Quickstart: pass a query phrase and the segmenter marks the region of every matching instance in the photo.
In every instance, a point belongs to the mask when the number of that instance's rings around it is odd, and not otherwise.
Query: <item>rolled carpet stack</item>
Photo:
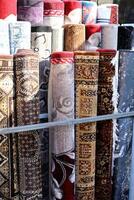
[[[70,51],[83,50],[85,45],[85,25],[81,24],[76,24],[78,25],[73,24],[69,24],[64,26],[64,50],[66,51]]]
[[[95,49],[99,48],[101,44],[101,25],[97,24],[89,24],[91,25],[86,25],[86,39],[85,48],[86,50]]]
[[[117,50],[118,40],[118,25],[104,25],[103,27],[102,25],[101,40],[101,48],[106,49],[113,49]]]
[[[13,112],[13,60],[12,56],[6,56],[0,55],[0,91],[1,95],[0,102],[0,128],[4,128],[11,127],[13,124],[13,120],[12,116]],[[0,195],[1,199],[9,199],[13,197],[14,197],[14,187],[15,183],[17,186],[16,180],[13,179],[13,167],[12,169],[14,158],[11,156],[13,155],[12,148],[12,136],[10,135],[6,135],[0,134]]]
[[[39,25],[43,24],[43,0],[31,0],[27,1],[23,0],[18,0],[17,13],[17,19],[21,21],[27,21],[31,22],[31,24],[32,26]]]
[[[118,4],[103,4],[98,6],[98,10],[97,23],[101,23],[112,24],[118,24],[118,17],[119,13],[118,15],[119,11]]]
[[[64,24],[64,3],[62,1],[58,0],[48,1],[50,0],[45,0],[44,3],[44,10],[43,25],[46,26],[51,26],[52,28],[57,27],[62,27]]]
[[[92,1],[82,1],[82,23],[85,24],[95,24],[97,19],[97,3]]]
[[[74,1],[69,0],[65,0],[64,2],[65,8],[65,13],[64,24],[81,24],[82,22],[82,3],[79,1],[74,0]]]
[[[98,81],[99,59],[99,53],[97,52],[84,51],[84,52],[79,51],[75,53],[75,112],[76,118],[91,117],[97,115],[97,97]],[[75,132],[76,138],[76,190],[75,188],[76,194],[76,200],[86,199],[95,200],[95,163],[96,141],[96,123],[94,122],[92,123],[87,123],[79,125],[76,125],[76,134]]]
[[[51,171],[52,173],[51,177],[52,177],[51,183],[52,199],[74,200],[74,184],[75,180],[74,171],[74,161],[75,157],[74,152],[74,125],[67,125],[65,126],[61,126],[55,127],[50,129],[50,144],[49,144],[52,155],[51,165],[52,167]],[[51,55],[51,67],[49,83],[48,111],[49,115],[49,121],[53,122],[62,120],[73,119],[74,117],[74,57],[73,59],[74,54],[71,52],[56,52]]]
[[[53,28],[52,31],[52,52],[61,51],[63,51],[64,47],[64,28]]]
[[[9,55],[10,53],[9,37],[9,26],[7,22],[0,20],[0,39],[1,37],[0,42],[0,54],[5,55]]]
[[[7,0],[1,0],[0,3],[0,19],[7,20],[5,21],[12,22],[17,20],[17,0],[9,0],[11,1]]]
[[[38,55],[31,50],[27,50],[19,50],[14,56],[14,73],[15,77],[14,81],[15,87],[15,113],[14,111],[15,117],[15,126],[21,126],[26,125],[35,124],[39,122],[39,68]],[[17,152],[16,150],[17,158],[17,176],[19,179],[18,198],[31,198],[31,199],[35,198],[39,199],[42,198],[42,184],[41,163],[40,142],[40,138],[38,130],[23,132],[16,135],[16,144]]]
[[[117,121],[116,137],[117,137],[114,155],[115,160],[114,165],[114,169],[113,188],[113,198],[114,200],[125,199],[129,199],[130,179],[131,168],[132,150],[132,146],[133,124],[133,117],[127,117],[129,118],[119,119]],[[134,67],[134,51],[128,50],[122,50],[120,51],[119,52],[119,68],[118,87],[118,91],[119,95],[118,102],[118,112],[122,113],[134,111],[134,77],[133,79],[134,70],[133,65]]]
[[[118,29],[118,49],[126,49],[131,50],[133,48],[134,36],[134,27],[132,26],[119,26]]]
[[[9,28],[10,36],[9,34],[10,40],[10,54],[14,54],[16,53],[18,49],[30,49],[31,47],[31,26],[29,22],[14,22],[16,23],[11,23],[9,24]]]
[[[95,195],[97,200],[111,200],[112,198],[112,164],[113,142],[113,122],[114,121],[111,120],[107,121],[97,122],[96,146],[96,195]],[[115,60],[116,51],[114,50],[109,50],[103,49],[105,50],[98,50],[100,54],[99,69],[98,93],[98,109],[97,114],[99,115],[103,115],[112,114],[114,111],[114,104],[113,100],[114,94],[114,87],[115,67],[113,63],[114,58]]]

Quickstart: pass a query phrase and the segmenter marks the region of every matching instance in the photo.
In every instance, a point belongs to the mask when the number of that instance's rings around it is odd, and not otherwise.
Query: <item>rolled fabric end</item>
[[[92,1],[82,1],[82,23],[85,24],[95,24],[97,19],[97,3]]]
[[[0,0],[0,19],[3,19],[9,21],[9,22],[16,21],[17,17],[17,0],[9,0],[11,1],[7,0]]]
[[[55,0],[51,1],[44,1],[44,16],[64,16],[64,3],[61,1],[57,1],[59,0],[55,1],[57,0],[53,1]]]
[[[98,6],[97,19],[97,23],[101,23],[112,24],[118,24],[119,7],[117,4],[116,4],[103,4]]]
[[[35,52],[31,49],[18,49],[16,53],[15,55],[14,53],[14,57],[16,57],[20,56],[18,57],[22,56],[20,57],[27,56],[31,56],[29,55],[33,56],[37,56],[38,58],[38,54],[37,53],[33,53]]]
[[[72,63],[74,62],[74,53],[69,51],[64,51],[60,52],[55,52],[51,54],[51,63],[54,64],[70,63]]]
[[[111,53],[115,53],[115,55],[117,51],[113,49],[98,49],[95,51],[98,51],[100,53],[106,52]]]
[[[89,24],[91,25],[86,25],[86,38],[85,49],[87,50],[94,49],[100,47],[101,43],[101,27],[102,29],[101,25],[97,24]]]
[[[64,1],[65,9],[65,24],[73,24],[71,23],[75,24],[79,24],[82,23],[82,2],[78,1],[71,1],[69,0],[67,1],[68,0]]]
[[[82,9],[82,3],[79,1],[77,1],[73,0],[75,1],[66,0],[65,2],[64,0],[65,10],[65,15],[69,15],[70,12],[76,9]],[[77,17],[78,17],[78,16],[77,15]]]

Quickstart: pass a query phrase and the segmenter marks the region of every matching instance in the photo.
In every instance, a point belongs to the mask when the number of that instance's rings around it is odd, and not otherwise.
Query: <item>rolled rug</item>
[[[85,24],[95,24],[97,19],[97,3],[92,1],[82,1],[82,23]]]
[[[7,20],[5,21],[12,22],[17,20],[17,0],[9,0],[11,1],[5,0],[1,0],[0,3],[0,19]]]
[[[81,24],[82,22],[82,3],[79,1],[75,1],[68,0],[64,1],[65,10],[64,23],[65,24]]]
[[[43,24],[43,0],[28,0],[30,1],[22,0],[18,0],[17,13],[17,19],[20,21],[27,21],[31,22],[31,24],[32,26],[39,25]]]
[[[10,46],[10,54],[14,54],[16,53],[18,49],[30,49],[31,47],[31,26],[29,22],[16,22],[14,23],[10,23],[9,26],[9,30]]]
[[[51,158],[52,162],[51,175],[51,185],[52,199],[74,200],[74,186],[75,178],[74,161],[75,157],[74,150],[74,125],[67,125],[65,126],[61,126],[55,127],[50,129],[50,144],[49,144],[52,155]],[[74,117],[74,57],[73,59],[74,54],[71,52],[56,52],[51,55],[51,67],[49,83],[49,90],[48,103],[49,101],[48,107],[49,121],[54,122],[62,120],[73,119]]]
[[[130,26],[133,27],[132,38],[132,44],[131,49],[134,50],[134,24],[132,23],[128,24],[122,24],[122,26],[128,26],[126,27]],[[131,36],[130,37],[131,39]]]
[[[98,49],[100,47],[101,43],[101,25],[97,24],[89,24],[91,25],[86,25],[86,38],[85,49],[87,50],[94,49]]]
[[[118,49],[130,49],[130,51],[133,47],[134,39],[134,27],[132,26],[119,26],[118,29]]]
[[[12,56],[8,56],[0,55],[0,91],[1,95],[0,102],[0,128],[7,128],[13,126],[13,60]],[[14,187],[15,183],[17,186],[16,180],[13,179],[13,167],[12,169],[14,158],[11,156],[13,156],[12,141],[12,137],[13,136],[9,135],[0,134],[0,195],[1,199],[9,199],[13,197],[14,197]]]
[[[52,52],[61,51],[63,51],[64,45],[64,28],[53,28],[52,31]]]
[[[95,196],[96,196],[95,200],[111,200],[112,198],[112,167],[113,139],[113,130],[114,128],[113,124],[113,120],[111,120],[107,121],[97,122],[96,146],[96,184],[95,182],[96,187]],[[113,63],[114,58],[115,60],[116,51],[114,50],[106,50],[108,49],[100,50],[102,49],[98,50],[100,54],[99,69],[98,93],[98,109],[97,114],[100,115],[104,115],[111,114],[115,111],[114,104],[114,89],[115,67]]]
[[[71,51],[82,50],[84,49],[85,41],[85,25],[81,24],[73,25],[75,24],[67,24],[69,25],[65,25],[64,28],[64,50],[67,51]]]
[[[32,27],[32,40],[31,45],[34,52],[38,53],[39,57],[39,76],[40,94],[40,113],[42,117],[40,119],[41,123],[49,121],[48,120],[47,116],[48,112],[48,84],[50,69],[50,56],[52,47],[52,31],[51,27],[37,26],[39,27]],[[42,129],[42,134],[40,134],[41,138],[41,145],[42,165],[43,185],[43,197],[44,199],[48,199],[49,198],[48,194],[49,188],[48,189],[49,183],[49,157],[49,146],[48,148],[49,142],[49,131],[48,129],[44,129],[43,131]]]
[[[31,50],[27,50],[23,49],[18,51],[14,56],[14,74],[15,96],[14,100],[15,104],[15,109],[14,113],[15,117],[15,126],[21,126],[26,125],[35,124],[39,122],[39,66],[38,55]],[[42,197],[42,184],[41,163],[40,142],[40,138],[38,130],[24,132],[16,134],[17,160],[17,165],[19,185],[18,198],[23,198],[21,199],[28,198],[34,199],[32,198],[41,199]]]
[[[63,2],[59,0],[52,0],[54,1],[45,0],[44,3],[44,10],[43,25],[46,26],[50,26],[54,28],[54,27],[58,28],[56,27],[62,27],[64,24],[64,2]]]
[[[131,166],[132,150],[132,146],[133,124],[133,117],[128,117],[130,118],[118,119],[117,121],[116,138],[117,136],[114,156],[115,160],[114,165],[113,187],[113,199],[116,200],[120,200],[129,199],[130,181]],[[134,111],[134,77],[133,72],[134,58],[133,60],[134,55],[134,51],[128,50],[121,50],[123,51],[119,51],[119,68],[118,87],[118,91],[119,95],[118,102],[118,112],[123,112],[121,113]]]
[[[101,40],[101,48],[106,49],[113,49],[117,50],[118,38],[118,25],[104,25],[103,27],[102,25]]]
[[[98,10],[97,23],[101,23],[112,24],[118,24],[118,20],[119,10],[118,11],[119,7],[118,4],[103,4],[98,6]]]
[[[75,53],[75,110],[75,114],[76,118],[91,117],[97,115],[97,97],[98,81],[99,59],[99,52],[82,51],[84,52],[79,51]],[[76,200],[86,199],[95,200],[95,168],[96,136],[96,122],[93,123],[89,123],[78,125],[76,125],[76,133],[75,131],[76,139],[76,189],[75,187],[76,195]]]
[[[0,20],[0,39],[1,37],[0,42],[0,54],[5,55],[9,55],[10,53],[9,37],[9,27],[8,23],[2,20]]]

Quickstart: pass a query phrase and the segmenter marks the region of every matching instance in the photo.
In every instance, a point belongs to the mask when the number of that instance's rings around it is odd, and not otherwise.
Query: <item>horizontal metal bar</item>
[[[73,125],[85,123],[94,122],[109,120],[123,118],[134,117],[134,112],[127,112],[125,113],[120,113],[107,115],[103,115],[92,117],[82,118],[72,119],[60,121],[44,123],[37,124],[31,125],[22,126],[6,128],[1,128],[0,130],[0,134],[9,134],[22,132],[29,131],[44,129],[53,127],[60,126]]]

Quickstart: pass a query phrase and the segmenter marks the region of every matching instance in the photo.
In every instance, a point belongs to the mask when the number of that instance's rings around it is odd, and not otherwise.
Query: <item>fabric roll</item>
[[[52,154],[52,199],[74,200],[74,183],[75,179],[74,170],[74,161],[75,157],[74,152],[74,125],[68,125],[66,126],[62,126],[51,128],[50,131],[51,140],[50,141],[50,146]],[[72,52],[56,52],[51,55],[51,67],[49,83],[49,96],[48,100],[49,104],[48,106],[49,110],[49,121],[56,121],[68,119],[74,119],[74,60]]]
[[[97,3],[92,1],[82,1],[82,23],[85,24],[95,24],[97,19]]]
[[[132,146],[133,124],[133,117],[128,117],[130,118],[118,119],[117,122],[116,138],[117,136],[114,156],[115,160],[114,161],[114,168],[113,187],[113,199],[115,200],[119,200],[129,199],[130,179],[132,150]],[[133,72],[134,58],[133,60],[134,55],[134,51],[124,50],[123,50],[119,52],[119,68],[118,87],[118,91],[119,95],[118,102],[118,112],[122,113],[125,112],[134,111],[134,89],[133,87],[134,83]]]
[[[53,29],[52,30],[52,52],[61,51],[63,51],[64,45],[64,28],[56,28],[58,29],[55,28]]]
[[[85,25],[81,24],[76,24],[78,25],[69,24],[71,25],[65,25],[64,28],[64,50],[67,51],[71,51],[82,50],[84,49],[85,41]]]
[[[119,26],[118,29],[118,49],[130,49],[130,51],[133,47],[134,39],[134,27],[132,26]]]
[[[111,120],[107,121],[97,122],[96,148],[96,200],[111,200],[112,198],[112,163],[113,141],[113,122],[114,121]],[[105,50],[98,50],[100,54],[99,69],[98,93],[98,112],[97,110],[98,115],[103,115],[112,114],[114,111],[114,105],[113,101],[114,93],[114,85],[113,81],[115,76],[115,66],[113,65],[113,61],[117,52],[114,50],[109,50],[103,49]]]
[[[0,19],[7,20],[5,21],[12,22],[17,20],[17,0],[9,0],[11,1],[5,0],[1,0],[0,3]]]
[[[64,3],[62,1],[58,0],[48,1],[50,0],[45,0],[44,3],[44,10],[43,25],[46,26],[51,26],[53,28],[62,27],[64,24]]]
[[[39,54],[39,74],[40,94],[40,114],[44,115],[43,119],[40,119],[41,122],[46,122],[49,120],[44,116],[47,116],[48,112],[48,84],[50,69],[50,58],[52,42],[52,31],[51,27],[44,27],[38,26],[40,27],[32,27],[32,48],[34,51],[35,52]],[[43,185],[43,198],[45,199],[49,199],[49,192],[48,194],[49,188],[49,141],[49,130],[47,129],[43,129],[45,130],[42,130],[40,135],[41,139],[41,157],[42,165]]]
[[[1,95],[0,102],[0,128],[4,128],[11,127],[13,124],[13,75],[13,60],[12,56],[6,56],[0,55],[0,91]],[[8,135],[0,134],[0,198],[3,199],[9,199],[14,196],[12,196],[14,191],[13,190],[14,182],[17,180],[13,180],[13,173],[12,169],[13,159],[11,155],[12,155],[12,139],[11,135]]]
[[[79,1],[74,1],[76,0],[72,1],[69,0],[67,1],[68,0],[64,1],[65,9],[65,13],[64,24],[81,24],[82,22],[82,3]]]
[[[132,151],[131,164],[130,179],[129,194],[129,200],[133,200],[134,194],[133,186],[134,184],[134,135],[133,133],[132,140]],[[134,129],[134,120],[133,122],[133,131]]]
[[[0,20],[0,39],[1,37],[0,42],[0,54],[7,55],[11,54],[10,53],[9,37],[9,27],[7,22]]]
[[[27,50],[19,50],[14,56],[14,73],[15,79],[14,77],[15,91],[15,126],[20,126],[32,124],[35,124],[39,122],[39,68],[38,55],[31,50]],[[17,159],[17,166],[18,172],[17,176],[19,181],[19,185],[18,198],[25,199],[42,199],[42,181],[41,166],[40,143],[39,133],[37,129],[33,131],[24,132],[16,134]]]
[[[101,25],[97,24],[89,24],[91,25],[86,25],[86,38],[85,49],[87,50],[94,49],[98,49],[100,47],[101,43]]]
[[[106,49],[113,49],[117,50],[118,38],[118,25],[104,25],[106,26],[102,26],[101,39],[101,48]]]
[[[39,25],[43,24],[43,0],[18,0],[17,13],[17,17],[19,21],[27,21],[31,22],[31,24],[32,26]]]
[[[97,114],[97,95],[98,83],[99,53],[97,52],[92,52],[88,51],[90,52],[75,52],[75,104],[76,118],[89,117],[98,115]],[[96,123],[85,123],[87,124],[76,125],[76,134],[75,132],[76,138],[76,198],[77,200],[86,199],[94,200],[95,198],[95,163],[96,141]]]
[[[98,10],[97,23],[101,23],[112,24],[118,24],[118,15],[119,11],[118,8],[119,10],[118,6],[119,8],[118,4],[103,4],[98,6]]]
[[[31,47],[31,26],[29,22],[17,22],[15,23],[11,23],[9,24],[9,28],[10,36],[9,34],[10,42],[10,54],[14,54],[16,53],[18,49],[30,49]]]

